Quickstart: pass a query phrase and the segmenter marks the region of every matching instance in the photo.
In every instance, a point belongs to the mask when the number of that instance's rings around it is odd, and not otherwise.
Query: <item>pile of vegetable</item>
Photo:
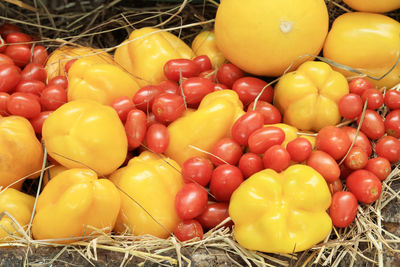
[[[400,23],[383,13],[400,8],[398,1],[381,1],[375,5],[354,0],[343,1],[355,10],[337,17],[330,26],[328,8],[324,0],[250,0],[222,0],[216,13],[214,28],[196,34],[190,44],[162,27],[143,27],[132,30],[113,51],[67,43],[53,49],[40,44],[40,40],[13,24],[5,23],[0,26],[0,182],[0,237],[3,243],[14,244],[23,238],[48,244],[75,244],[107,236],[147,236],[189,243],[201,240],[214,231],[226,229],[241,250],[288,254],[325,246],[331,237],[358,224],[361,211],[380,201],[400,160]],[[37,190],[29,193],[22,187],[36,178]]]

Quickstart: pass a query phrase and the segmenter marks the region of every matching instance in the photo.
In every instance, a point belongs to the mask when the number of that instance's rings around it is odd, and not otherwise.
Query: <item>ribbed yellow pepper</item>
[[[183,186],[183,181],[179,166],[175,161],[148,151],[144,151],[138,156],[131,159],[126,167],[121,168],[115,172],[110,176],[110,180],[121,190],[121,208],[115,228],[118,232],[123,233],[127,231],[136,235],[142,235],[149,234],[157,237],[164,238],[168,237],[170,231],[171,233],[180,221],[177,215],[175,208],[175,197],[177,193]]]
[[[286,74],[282,76],[275,88],[274,97],[274,103],[283,115],[284,122],[293,126],[301,130],[311,130],[318,131],[322,128],[328,125],[335,125],[340,121],[341,117],[339,113],[337,104],[342,96],[349,93],[348,83],[345,77],[340,73],[335,71],[327,64],[323,62],[309,61],[304,63],[295,71]]]
[[[326,211],[329,207],[331,202],[331,195],[323,177],[309,166],[297,164],[291,166],[279,174],[270,169],[263,170],[253,175],[241,184],[231,197],[229,209],[229,213],[234,223],[234,235],[237,241],[245,248],[271,253],[290,253],[305,250],[325,239],[330,233],[332,226],[331,220]]]
[[[169,59],[186,58],[192,58],[194,54],[190,47],[185,44],[184,42],[174,35],[164,30],[148,27],[135,30],[130,34],[126,47],[123,45],[117,48],[114,58],[116,62],[122,66],[133,75],[141,87],[148,84],[157,84],[166,79],[163,70],[164,65]],[[129,57],[130,62],[126,61]]]
[[[119,192],[112,182],[107,179],[99,179],[96,173],[89,169],[70,169],[59,174],[50,180],[39,196],[37,203],[35,215],[32,226],[32,234],[35,239],[56,239],[51,242],[62,243],[68,243],[76,241],[91,234],[97,230],[103,232],[110,232],[114,227],[119,212],[121,199],[120,198]]]
[[[68,86],[68,101],[71,101],[81,99],[90,99],[99,102],[99,103],[109,105],[116,99],[123,96],[133,97],[135,93],[139,90],[139,86],[131,75],[116,65],[99,62],[98,58],[92,58],[82,58],[73,63],[69,71],[68,76],[69,81]]]
[[[51,114],[44,122],[42,133],[45,145],[50,156],[62,165],[68,168],[81,168],[86,166],[94,170],[99,174],[106,175],[116,170],[125,160],[128,148],[127,139],[124,127],[115,110],[108,106],[100,104],[92,100],[77,100],[66,103]]]
[[[11,236],[14,235],[20,236],[19,230],[26,230],[25,227],[29,224],[31,217],[35,198],[34,197],[11,188],[9,188],[2,191],[0,191],[0,213],[6,212],[14,218],[23,229],[20,229],[13,221],[10,217],[5,214],[0,220],[0,240],[5,241],[11,239]]]
[[[18,116],[11,116],[0,118],[0,186],[8,186],[12,184],[12,188],[20,189],[24,180],[25,179],[19,180],[41,169],[43,158],[43,150],[41,144],[37,138],[30,122],[25,118]],[[32,175],[33,178],[40,176],[37,172],[36,175]]]
[[[192,43],[192,48],[194,53],[198,56],[202,55],[206,55],[210,58],[213,68],[217,68],[221,66],[225,61],[225,58],[220,50],[217,48],[215,35],[213,31],[202,31],[195,37]]]
[[[207,154],[198,150],[199,149],[210,152],[214,144],[222,138],[230,135],[232,126],[236,119],[245,112],[242,109],[243,106],[235,92],[231,90],[223,90],[210,93],[204,97],[197,110],[179,118],[173,122],[167,127],[170,135],[169,145],[165,153],[169,157],[173,159],[182,165],[184,161],[191,157],[198,156],[203,156],[207,157]]]

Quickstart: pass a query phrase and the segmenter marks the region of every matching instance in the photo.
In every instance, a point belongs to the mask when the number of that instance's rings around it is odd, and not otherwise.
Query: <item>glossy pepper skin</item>
[[[110,180],[121,190],[121,208],[115,228],[117,232],[123,233],[127,230],[136,235],[143,235],[148,234],[162,238],[167,238],[177,225],[180,220],[175,210],[175,197],[177,193],[184,185],[179,165],[173,160],[148,151],[144,151],[138,156],[131,159],[126,167],[121,168],[115,172],[110,176]],[[154,221],[157,220],[163,227]],[[138,206],[137,201],[142,207]]]
[[[291,166],[279,174],[270,169],[263,170],[253,175],[241,184],[231,197],[229,209],[229,213],[235,225],[234,230],[234,235],[239,244],[246,248],[271,253],[290,253],[305,250],[325,239],[330,233],[332,226],[331,220],[326,211],[329,207],[331,202],[331,195],[323,177],[309,166],[297,164]]]
[[[192,49],[196,56],[205,55],[206,55],[210,58],[213,68],[218,68],[225,62],[225,58],[222,53],[218,48],[216,44],[216,39],[215,35],[213,31],[201,31],[195,38],[192,43]]]
[[[96,173],[89,169],[70,169],[59,174],[50,180],[39,196],[37,203],[35,215],[32,226],[32,232],[34,239],[66,239],[64,240],[52,240],[57,243],[68,243],[76,241],[83,237],[88,236],[95,230],[102,230],[107,233],[113,229],[119,212],[121,200],[118,190],[110,180],[106,179],[99,179]]]
[[[12,188],[8,188],[3,191],[0,191],[0,213],[5,212],[9,213],[23,228],[29,224],[31,217],[35,198],[29,195]],[[5,241],[11,239],[11,236],[14,235],[21,236],[18,232],[19,228],[11,219],[9,216],[5,215],[0,219],[0,241]]]
[[[102,62],[97,59],[99,58],[92,58],[82,58],[74,62],[69,70],[68,75],[69,82],[68,87],[68,101],[71,101],[81,99],[90,99],[98,102],[102,104],[110,105],[114,100],[120,97],[125,96],[132,98],[139,89],[139,87],[132,75],[115,65]]]
[[[43,158],[43,149],[41,144],[37,138],[30,122],[25,118],[18,116],[11,116],[0,118],[0,186],[6,187],[12,184],[11,188],[20,189],[24,180],[25,179],[19,180],[41,169]],[[40,173],[37,173],[28,178],[34,178],[38,177]]]
[[[193,112],[190,112],[171,123],[168,127],[170,138],[169,145],[164,154],[173,159],[182,166],[184,161],[191,157],[198,156],[203,156],[207,157],[207,154],[196,149],[197,148],[206,151],[210,151],[215,143],[222,138],[230,135],[232,126],[236,119],[244,113],[243,106],[235,92],[231,90],[224,90],[211,93],[204,97],[197,110]]]
[[[286,74],[282,76],[275,88],[274,97],[274,103],[283,115],[283,122],[302,130],[312,130],[317,132],[322,128],[329,125],[334,125],[340,122],[341,117],[338,108],[338,103],[341,97],[349,92],[348,83],[345,77],[340,73],[335,71],[327,64],[323,62],[308,61],[304,63],[295,71]]]
[[[189,59],[193,57],[194,54],[190,47],[185,44],[184,42],[174,35],[166,31],[160,29],[148,27],[145,27],[140,29],[135,30],[131,33],[127,42],[126,41],[127,47],[121,46],[116,50],[114,58],[116,62],[122,66],[134,76],[140,86],[151,84],[157,84],[165,80],[166,80],[163,70],[164,65],[169,59],[185,58]],[[130,62],[126,60],[129,58]]]
[[[75,100],[65,104],[52,113],[44,122],[42,133],[45,145],[50,156],[62,165],[68,168],[81,168],[86,166],[94,170],[99,174],[106,175],[111,173],[121,166],[125,159],[128,148],[127,139],[124,127],[115,110],[111,107],[100,104],[92,100]]]

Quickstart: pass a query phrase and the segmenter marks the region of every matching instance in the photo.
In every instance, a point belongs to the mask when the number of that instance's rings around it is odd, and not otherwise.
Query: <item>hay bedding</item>
[[[127,265],[164,266],[176,265],[181,266],[236,266],[312,266],[400,266],[400,214],[399,210],[400,198],[400,167],[395,165],[393,171],[383,185],[383,191],[380,200],[372,205],[361,205],[355,221],[351,226],[345,229],[333,229],[329,239],[307,251],[291,255],[266,254],[247,250],[239,246],[233,239],[229,229],[214,229],[206,233],[203,240],[181,243],[174,238],[162,240],[149,236],[140,237],[128,236],[108,236],[103,234],[91,240],[81,241],[71,245],[46,246],[45,242],[34,241],[26,234],[12,242],[0,245],[0,266],[19,266],[23,265],[36,266],[123,266]],[[196,34],[205,29],[211,29],[218,3],[212,0],[196,1],[148,1],[142,0],[128,1],[116,0],[112,1],[96,0],[83,1],[61,0],[5,0],[0,2],[0,20],[4,22],[15,23],[27,33],[41,37],[40,42],[50,49],[66,44],[86,45],[105,49],[111,53],[119,43],[123,41],[133,29],[148,26],[154,26],[169,30],[190,44]],[[331,21],[342,13],[351,11],[339,0],[327,1]],[[38,183],[28,181],[24,186],[25,191],[36,194]],[[388,14],[400,21],[400,11]]]

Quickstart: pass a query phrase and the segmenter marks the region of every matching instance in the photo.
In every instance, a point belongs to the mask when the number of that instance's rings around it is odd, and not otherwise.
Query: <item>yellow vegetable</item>
[[[383,13],[392,11],[397,9],[400,8],[400,1],[398,0],[343,0],[344,4],[345,3],[352,8],[358,11],[377,13]]]
[[[203,31],[197,35],[194,39],[192,43],[192,49],[196,56],[205,55],[206,55],[210,58],[212,65],[213,69],[218,68],[225,62],[225,58],[221,51],[217,48],[215,35],[214,32],[210,31]]]

